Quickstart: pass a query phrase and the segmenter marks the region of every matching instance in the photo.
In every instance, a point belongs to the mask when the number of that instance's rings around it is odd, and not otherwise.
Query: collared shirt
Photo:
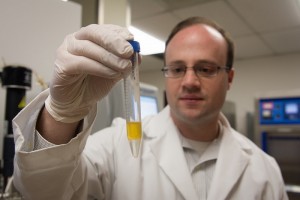
[[[214,139],[213,141],[207,142],[196,141],[188,139],[179,134],[182,144],[187,162],[192,178],[197,193],[200,200],[204,200],[207,199],[211,183],[215,169],[217,159],[223,132],[222,131],[222,126],[220,122],[219,125],[220,129],[218,138]]]

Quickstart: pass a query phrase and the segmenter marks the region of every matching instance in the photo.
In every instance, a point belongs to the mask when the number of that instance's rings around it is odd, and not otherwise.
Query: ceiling
[[[229,31],[235,42],[236,48],[236,59],[248,59],[256,57],[272,56],[277,55],[300,52],[300,0],[129,0],[132,14],[132,25],[164,41],[173,27],[180,21],[191,16],[204,16],[214,20]],[[145,62],[158,62],[156,59],[152,60],[153,56],[144,58]]]

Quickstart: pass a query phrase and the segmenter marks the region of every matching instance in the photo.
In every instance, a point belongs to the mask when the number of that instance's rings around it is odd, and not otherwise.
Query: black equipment
[[[21,109],[25,107],[26,103],[26,90],[31,89],[31,82],[32,76],[31,78],[32,71],[26,67],[20,66],[5,66],[2,71],[1,75],[2,87],[7,89],[6,97],[5,116],[4,132],[3,151],[3,166],[2,173],[4,180],[3,189],[5,189],[9,177],[12,177],[13,173],[13,163],[15,151],[15,147],[14,143],[12,122],[13,118],[21,111]]]

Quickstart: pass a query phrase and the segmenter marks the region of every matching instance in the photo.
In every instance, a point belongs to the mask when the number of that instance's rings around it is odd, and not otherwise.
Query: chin
[[[189,110],[188,111],[186,110],[184,111],[179,111],[177,114],[177,118],[180,118],[181,121],[191,122],[198,121],[201,117],[202,119],[202,116],[200,112],[199,111],[197,112]]]

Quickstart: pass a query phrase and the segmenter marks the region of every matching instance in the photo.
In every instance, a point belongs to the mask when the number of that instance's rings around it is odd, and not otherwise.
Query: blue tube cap
[[[131,41],[128,41],[132,46],[135,52],[140,52],[140,46],[139,42],[133,40],[129,40]]]

